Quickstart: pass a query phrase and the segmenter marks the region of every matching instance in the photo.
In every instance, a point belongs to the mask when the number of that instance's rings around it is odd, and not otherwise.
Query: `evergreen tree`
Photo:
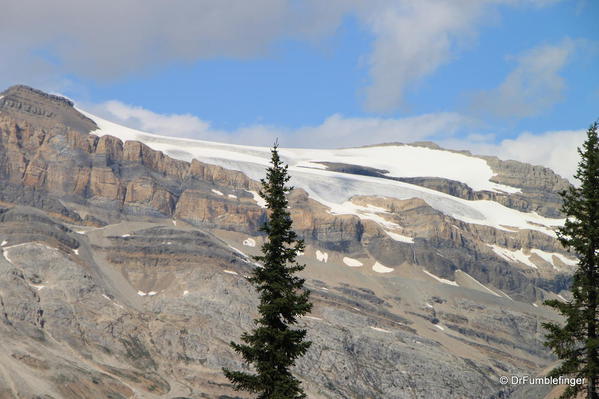
[[[287,195],[293,188],[286,185],[290,178],[287,165],[280,161],[276,142],[272,151],[271,166],[267,169],[266,178],[261,180],[262,186],[260,195],[266,202],[268,210],[268,219],[261,229],[268,236],[261,248],[262,256],[253,257],[257,261],[262,262],[263,266],[256,268],[249,280],[256,288],[260,296],[260,303],[258,308],[260,315],[255,321],[257,327],[250,333],[244,333],[241,338],[243,344],[231,342],[232,349],[241,354],[246,363],[254,366],[256,374],[223,369],[225,375],[233,384],[235,389],[257,393],[259,399],[293,399],[306,397],[300,385],[300,381],[292,375],[290,368],[294,365],[297,358],[305,354],[311,343],[305,340],[306,329],[292,329],[291,326],[297,323],[297,318],[311,311],[312,305],[309,301],[309,291],[303,287],[305,280],[294,275],[306,267],[297,263],[296,257],[304,247],[304,241],[298,239],[296,234],[292,229],[292,220],[289,212]]]
[[[567,216],[565,225],[559,229],[558,238],[565,247],[575,252],[579,259],[577,268],[573,276],[571,285],[572,299],[566,303],[555,300],[549,300],[544,303],[558,310],[565,318],[565,324],[551,323],[544,323],[544,327],[548,330],[545,345],[552,349],[562,363],[550,372],[550,376],[569,376],[586,378],[586,384],[568,387],[561,398],[574,398],[580,393],[586,393],[586,398],[599,399],[598,389],[599,377],[599,321],[598,317],[599,291],[599,143],[597,130],[598,126],[596,121],[587,131],[587,139],[578,151],[581,157],[575,177],[580,183],[579,187],[571,186],[561,194],[564,201],[562,210]]]

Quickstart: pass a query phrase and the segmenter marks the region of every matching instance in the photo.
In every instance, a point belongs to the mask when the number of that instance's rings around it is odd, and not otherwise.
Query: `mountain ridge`
[[[268,149],[184,140],[185,149],[175,141],[104,123],[100,118],[84,114],[95,126],[70,122],[84,120],[65,108],[70,117],[30,115],[27,107],[4,107],[0,98],[0,248],[0,298],[4,318],[0,330],[6,355],[0,356],[0,396],[47,395],[54,398],[91,398],[109,395],[116,398],[221,398],[235,394],[220,373],[220,367],[242,367],[226,344],[250,325],[256,298],[244,276],[251,272],[262,237],[257,230],[266,215],[257,193]],[[520,211],[489,200],[467,200],[421,185],[324,169],[316,163],[343,152],[303,153],[299,150],[281,149],[299,183],[289,200],[295,228],[308,246],[299,261],[308,264],[304,274],[316,305],[311,318],[304,319],[316,348],[297,367],[311,397],[410,397],[415,392],[424,397],[507,397],[513,392],[497,382],[504,373],[536,373],[553,360],[542,344],[541,322],[557,318],[540,304],[544,299],[564,296],[574,260],[556,240],[554,230],[561,220]],[[31,92],[32,103],[51,110],[55,99]],[[500,187],[475,176],[477,184]]]

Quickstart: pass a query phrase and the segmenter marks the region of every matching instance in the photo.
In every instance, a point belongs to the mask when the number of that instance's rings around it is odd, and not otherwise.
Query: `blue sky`
[[[199,0],[195,2],[146,0],[109,1],[92,5],[60,0],[48,5],[31,0],[10,3],[0,17],[0,33],[12,38],[0,47],[12,62],[0,64],[0,85],[24,83],[72,97],[83,107],[114,121],[163,134],[264,145],[279,137],[283,145],[321,147],[370,144],[380,141],[434,140],[446,146],[545,164],[567,176],[574,164],[556,152],[556,143],[566,139],[571,154],[582,138],[581,131],[599,116],[599,2],[588,0],[327,0]],[[535,157],[525,154],[532,143],[545,149]]]

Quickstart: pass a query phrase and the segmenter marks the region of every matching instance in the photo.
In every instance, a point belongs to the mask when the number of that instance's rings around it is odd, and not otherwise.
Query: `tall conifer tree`
[[[599,153],[598,126],[596,121],[587,131],[587,139],[578,151],[581,157],[575,177],[580,183],[579,187],[572,187],[561,193],[564,201],[562,210],[567,216],[565,225],[559,229],[558,237],[563,245],[577,254],[579,260],[577,268],[573,276],[571,288],[573,298],[566,303],[556,300],[549,300],[544,303],[558,310],[565,318],[565,324],[551,323],[544,323],[544,327],[548,330],[545,345],[552,349],[562,363],[550,372],[550,376],[573,376],[586,378],[586,384],[568,387],[561,398],[574,398],[583,391],[588,399],[599,399],[598,389],[599,377],[599,251]]]
[[[268,210],[268,219],[261,229],[268,236],[261,248],[263,255],[254,257],[256,261],[262,262],[263,266],[256,268],[249,280],[256,288],[260,296],[259,316],[255,321],[257,327],[250,333],[244,333],[241,338],[243,344],[231,342],[232,348],[242,355],[245,362],[252,365],[256,374],[223,369],[225,375],[233,384],[236,389],[257,393],[259,399],[297,399],[306,397],[297,378],[290,372],[297,358],[305,354],[311,343],[305,339],[307,330],[290,328],[298,322],[298,317],[310,312],[312,305],[309,301],[309,291],[304,288],[304,279],[297,277],[296,273],[304,269],[305,265],[298,264],[296,258],[299,252],[303,250],[304,244],[292,229],[292,220],[289,212],[287,195],[293,188],[286,185],[289,180],[288,167],[280,160],[276,142],[272,152],[271,165],[267,170],[266,178],[261,180],[262,186],[260,195],[266,202]]]

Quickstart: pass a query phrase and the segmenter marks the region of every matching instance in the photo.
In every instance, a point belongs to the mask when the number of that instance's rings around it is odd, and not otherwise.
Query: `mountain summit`
[[[35,126],[48,129],[57,126],[63,126],[75,130],[88,133],[98,128],[94,121],[86,117],[76,110],[72,101],[60,96],[48,94],[39,90],[23,85],[17,85],[9,88],[0,94],[0,114],[10,116],[20,121],[29,123]]]

